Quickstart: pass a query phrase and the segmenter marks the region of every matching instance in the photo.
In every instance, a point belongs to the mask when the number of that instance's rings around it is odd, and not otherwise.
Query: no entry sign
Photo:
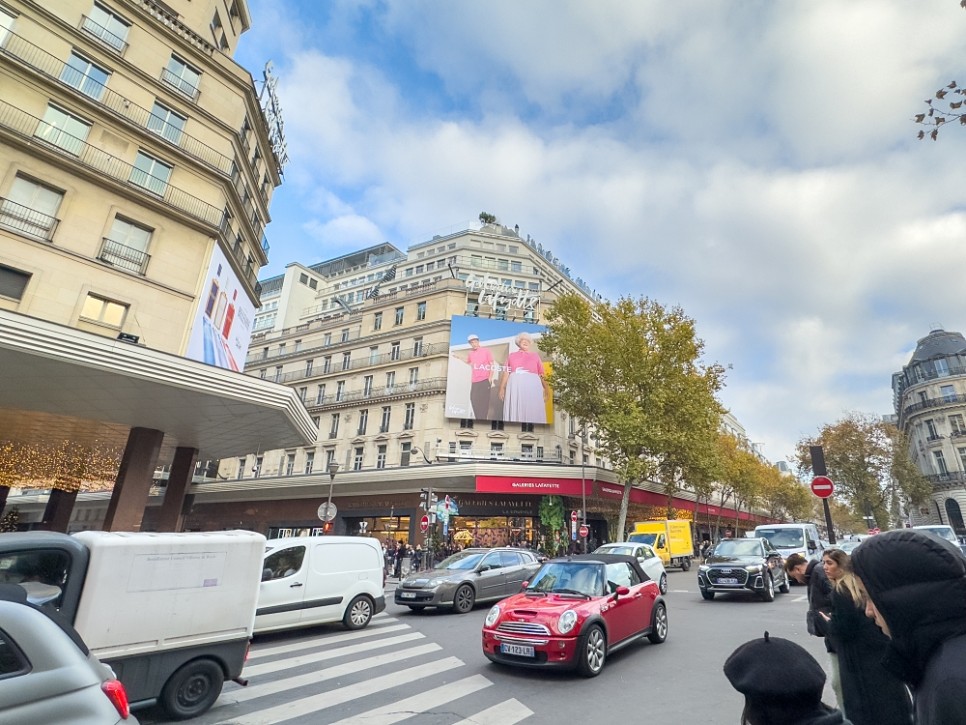
[[[817,476],[812,479],[811,486],[811,490],[817,497],[825,499],[830,497],[834,492],[834,485],[832,480],[826,476]]]
[[[582,525],[579,529],[579,533],[580,537],[585,538],[589,536],[590,531],[588,525]]]

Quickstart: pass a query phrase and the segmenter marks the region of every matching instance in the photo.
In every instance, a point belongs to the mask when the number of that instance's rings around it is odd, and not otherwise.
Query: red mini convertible
[[[586,554],[547,561],[522,591],[495,604],[487,614],[482,633],[482,645],[485,656],[494,662],[531,667],[552,667],[575,668],[582,676],[593,677],[600,673],[609,654],[646,636],[654,644],[664,643],[668,632],[667,608],[657,583],[647,577],[636,558],[622,555]]]

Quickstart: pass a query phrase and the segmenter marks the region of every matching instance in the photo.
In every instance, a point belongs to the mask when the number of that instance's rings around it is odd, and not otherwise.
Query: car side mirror
[[[809,540],[807,545],[809,550],[814,552],[817,548],[817,543],[813,540]]]
[[[273,579],[273,573],[272,569],[268,568],[264,568],[261,577],[261,581],[267,581]]]
[[[530,582],[529,581],[525,581],[523,582],[522,583],[521,590],[526,590],[528,587]]]
[[[615,602],[620,596],[625,596],[631,593],[629,587],[621,585],[616,588],[614,595]]]

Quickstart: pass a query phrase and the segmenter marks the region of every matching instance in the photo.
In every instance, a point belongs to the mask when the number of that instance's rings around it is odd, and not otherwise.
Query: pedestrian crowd
[[[966,725],[966,579],[966,557],[952,543],[918,531],[904,529],[868,537],[850,555],[836,548],[826,549],[821,561],[809,561],[800,554],[791,554],[784,563],[787,574],[808,588],[807,633],[823,638],[830,661],[831,684],[839,708],[833,708],[822,701],[827,676],[821,665],[801,645],[764,633],[764,637],[740,645],[724,663],[724,674],[735,689],[745,697],[741,725]]]

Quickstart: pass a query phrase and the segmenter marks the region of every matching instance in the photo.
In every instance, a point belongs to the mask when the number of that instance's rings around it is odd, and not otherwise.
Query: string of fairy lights
[[[113,487],[120,463],[122,451],[119,447],[99,443],[83,444],[68,440],[49,442],[27,442],[0,440],[0,486],[15,488],[59,489],[67,492],[108,490]]]

